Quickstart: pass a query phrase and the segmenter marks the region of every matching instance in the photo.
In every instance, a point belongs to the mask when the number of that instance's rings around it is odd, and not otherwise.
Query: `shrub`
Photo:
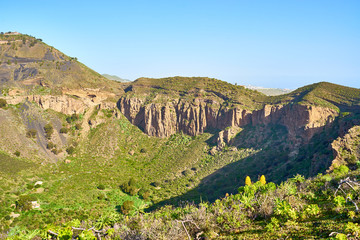
[[[52,135],[54,130],[52,125],[50,124],[52,123],[49,123],[45,125],[44,128],[46,138],[50,139],[51,138],[51,134]]]
[[[8,102],[4,99],[0,99],[0,108],[2,108],[6,107],[7,103]]]
[[[97,187],[97,189],[102,190],[106,189],[105,188],[105,185],[101,184],[100,183]]]
[[[360,168],[360,161],[357,161],[356,164],[357,168]]]
[[[15,156],[19,157],[20,156],[20,152],[19,151],[15,151],[14,154]]]
[[[135,186],[131,186],[126,183],[125,183],[120,186],[120,187],[122,191],[132,196],[135,196],[137,194],[138,190]]]
[[[348,167],[344,165],[340,165],[338,168],[334,169],[334,173],[339,176],[341,176],[347,174],[349,172],[349,168]]]
[[[133,208],[134,206],[134,202],[129,200],[125,201],[121,207],[121,212],[126,215],[128,215]]]
[[[99,199],[97,200],[107,200],[107,197],[105,193],[104,192],[100,192],[100,193],[97,198]]]
[[[134,178],[130,178],[128,182],[128,185],[131,186],[136,186],[136,180]]]
[[[29,129],[26,134],[27,137],[32,138],[36,137],[37,131],[36,129]]]
[[[341,208],[345,205],[346,201],[344,197],[338,195],[338,197],[337,195],[334,199],[334,202],[336,207]]]
[[[356,156],[353,154],[349,157],[348,156],[347,162],[352,165],[355,165],[357,162]]]
[[[75,149],[73,146],[71,146],[67,148],[66,151],[69,155],[72,155],[74,153]]]
[[[23,195],[19,197],[19,198],[16,202],[16,206],[19,210],[28,211],[26,210],[31,210],[32,206],[32,201],[36,201],[37,200],[36,197],[27,195]]]
[[[187,176],[189,176],[191,173],[192,172],[188,169],[184,170],[182,173],[182,175]]]
[[[289,180],[292,182],[299,184],[305,181],[305,177],[299,174],[296,175],[292,178]]]
[[[152,185],[154,187],[160,187],[160,183],[157,181],[153,182],[149,185]]]
[[[73,122],[72,121],[71,117],[69,115],[67,118],[66,116],[66,121],[69,123]]]
[[[70,116],[67,116],[66,119],[67,122],[70,123],[77,121],[79,119],[79,115],[75,113]]]
[[[278,219],[277,219],[274,217],[272,217],[271,220],[271,222],[267,224],[265,228],[266,228],[267,231],[272,232],[277,231],[279,228],[280,227]]]
[[[81,128],[81,124],[79,123],[78,122],[75,126],[76,131],[77,130],[80,130]]]
[[[48,142],[47,147],[47,149],[53,149],[56,145],[53,143],[52,142]]]
[[[295,220],[297,217],[297,213],[286,200],[282,200],[276,199],[276,205],[274,211],[275,214],[280,216],[285,219],[291,219]]]
[[[60,133],[66,134],[67,132],[68,134],[68,128],[63,127],[63,128],[60,129]]]
[[[309,217],[313,217],[318,215],[320,213],[320,209],[317,204],[311,204],[307,206],[306,206],[303,212],[303,218]]]
[[[130,178],[130,180],[126,183],[122,183],[124,184],[120,185],[121,190],[126,193],[132,196],[134,196],[138,193],[139,189],[136,185],[136,181],[132,178]]]
[[[358,236],[360,232],[360,225],[359,227],[358,223],[348,222],[345,227],[345,228],[346,233],[348,233],[354,236]]]
[[[150,194],[151,194],[150,191],[144,191],[146,192],[142,193],[142,197],[145,201],[149,200]]]

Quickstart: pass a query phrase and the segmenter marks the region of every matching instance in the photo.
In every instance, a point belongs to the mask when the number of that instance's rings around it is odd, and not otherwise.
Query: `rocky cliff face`
[[[340,166],[341,165],[348,165],[353,166],[357,163],[356,162],[360,155],[360,147],[359,143],[360,139],[360,126],[354,126],[347,131],[347,133],[333,141],[331,145],[333,151],[334,157],[334,158],[331,165],[329,169],[331,171]]]
[[[282,105],[265,105],[262,109],[252,111],[236,107],[228,108],[215,101],[206,99],[196,98],[191,101],[187,100],[175,100],[165,103],[153,103],[145,104],[144,100],[136,98],[122,97],[118,103],[118,107],[123,114],[128,118],[130,122],[142,129],[148,135],[160,137],[166,137],[177,132],[183,132],[192,136],[200,134],[209,129],[224,129],[228,127],[242,127],[249,124],[255,125],[260,124],[279,124],[283,125],[287,128],[289,135],[294,137],[298,135],[302,136],[305,140],[309,140],[316,132],[320,131],[322,127],[334,120],[338,113],[334,110],[315,106],[308,106],[296,104]]]
[[[4,98],[9,104],[14,104],[14,105],[27,101],[33,102],[40,106],[43,109],[51,109],[55,111],[70,115],[74,113],[78,114],[82,114],[88,109],[94,106],[99,106],[100,109],[116,109],[116,104],[111,101],[106,101],[110,97],[114,98],[115,94],[97,90],[99,89],[72,90],[64,89],[62,95],[24,95],[8,94],[11,95]]]
[[[77,113],[84,113],[84,112],[90,105],[83,101],[82,100],[73,98],[65,95],[55,96],[48,95],[46,96],[36,95],[32,95],[27,98],[29,101],[37,103],[41,108],[46,109],[51,109],[55,111],[70,115],[70,114]]]

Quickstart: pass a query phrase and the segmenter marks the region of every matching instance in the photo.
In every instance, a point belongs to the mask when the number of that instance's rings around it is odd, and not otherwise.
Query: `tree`
[[[265,185],[266,183],[266,179],[264,175],[261,175],[260,180],[259,180],[261,184]]]
[[[252,184],[251,180],[249,176],[247,176],[245,180],[245,185],[247,185],[248,186]]]

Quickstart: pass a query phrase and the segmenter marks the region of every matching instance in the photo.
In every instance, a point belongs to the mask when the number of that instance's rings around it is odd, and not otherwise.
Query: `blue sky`
[[[249,0],[245,1],[193,0],[142,1],[138,0],[126,1],[90,1],[74,0],[52,1],[44,0],[26,1],[19,0],[1,2],[0,31],[17,31],[41,38],[47,43],[82,62],[100,73],[114,74],[132,80],[141,77],[193,76],[207,76],[242,85],[252,85],[268,87],[295,88],[315,82],[324,81],[360,88],[360,1],[318,0]]]

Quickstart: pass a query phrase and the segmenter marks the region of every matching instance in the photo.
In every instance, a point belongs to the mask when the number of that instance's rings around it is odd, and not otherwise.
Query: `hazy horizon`
[[[0,31],[15,31],[41,38],[46,43],[73,57],[100,73],[115,75],[125,79],[134,80],[140,77],[199,76],[207,76],[242,85],[293,89],[312,83],[326,81],[360,89],[360,1],[259,1],[255,2],[243,1],[228,1],[224,2],[212,1],[99,1],[63,1],[59,4],[54,2],[30,2],[21,0],[14,2],[8,1],[3,3],[0,18]]]

